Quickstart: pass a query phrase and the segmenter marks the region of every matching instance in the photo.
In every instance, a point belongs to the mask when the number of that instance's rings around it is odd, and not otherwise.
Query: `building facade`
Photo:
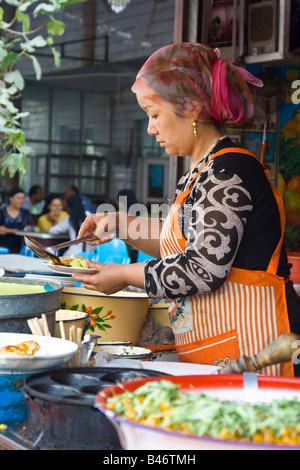
[[[106,201],[115,201],[119,190],[125,188],[134,188],[139,200],[146,203],[152,200],[162,201],[166,196],[168,165],[168,158],[146,132],[147,117],[139,107],[131,88],[137,72],[148,56],[161,46],[173,42],[175,6],[174,0],[156,1],[132,0],[123,11],[116,13],[108,8],[103,0],[88,0],[84,3],[76,4],[63,11],[60,19],[66,23],[66,31],[61,44],[57,40],[56,47],[61,53],[61,68],[55,69],[50,53],[46,52],[37,56],[43,71],[42,80],[36,82],[30,63],[22,64],[22,72],[26,79],[26,85],[22,99],[22,108],[30,113],[29,117],[23,119],[22,125],[28,142],[36,152],[29,160],[29,167],[22,184],[26,191],[32,184],[40,184],[46,193],[63,193],[66,186],[74,183],[83,194],[90,196],[96,204]]]

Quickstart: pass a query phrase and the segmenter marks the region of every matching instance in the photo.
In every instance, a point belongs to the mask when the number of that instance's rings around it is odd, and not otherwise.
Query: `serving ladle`
[[[56,254],[56,252],[63,248],[67,247],[90,240],[94,240],[98,237],[92,234],[87,235],[87,236],[73,240],[50,246],[46,246],[42,244],[32,237],[28,236],[24,236],[24,240],[27,247],[35,254],[39,257],[45,259],[51,259],[55,265],[65,265]],[[107,232],[104,234],[106,235],[109,233]]]
[[[39,257],[45,259],[51,259],[55,265],[60,265],[65,266],[65,265],[56,254],[56,252],[63,248],[64,248],[81,243],[85,241],[89,241],[100,240],[112,234],[118,236],[119,232],[117,228],[105,231],[102,236],[98,237],[93,234],[89,234],[84,237],[50,246],[46,246],[37,241],[35,238],[28,236],[24,236],[24,240],[27,247],[35,254]]]

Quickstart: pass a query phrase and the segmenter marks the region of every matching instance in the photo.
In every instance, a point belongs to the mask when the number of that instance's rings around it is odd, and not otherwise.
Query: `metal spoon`
[[[42,244],[32,237],[28,236],[24,236],[25,243],[30,250],[39,257],[46,259],[50,259],[57,265],[65,265],[56,254],[57,251],[63,248],[71,246],[83,242],[83,241],[95,239],[95,235],[91,234],[84,237],[74,240],[61,243],[56,245],[50,246],[46,246]]]
[[[118,234],[114,228],[113,230],[109,230],[103,234],[101,238],[96,237],[94,234],[89,234],[84,237],[54,245],[50,246],[46,246],[42,244],[32,237],[28,236],[24,236],[25,243],[29,249],[39,257],[46,259],[50,259],[57,265],[65,265],[56,254],[56,252],[63,248],[67,247],[90,240],[90,241],[103,238],[113,233]]]

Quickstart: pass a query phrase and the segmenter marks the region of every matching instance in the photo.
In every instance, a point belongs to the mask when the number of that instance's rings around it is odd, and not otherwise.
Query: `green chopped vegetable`
[[[117,414],[146,425],[182,432],[188,434],[224,439],[244,440],[258,442],[264,442],[276,444],[300,445],[300,403],[297,398],[291,399],[278,399],[268,403],[253,404],[230,401],[224,401],[218,398],[206,395],[192,390],[188,392],[180,390],[178,385],[166,380],[148,382],[133,392],[127,391],[120,395],[116,395],[107,399],[107,407]]]

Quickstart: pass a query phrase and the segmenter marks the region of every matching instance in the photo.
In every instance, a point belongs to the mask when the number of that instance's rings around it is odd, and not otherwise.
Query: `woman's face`
[[[141,108],[147,113],[149,120],[147,131],[149,134],[156,137],[156,141],[164,148],[167,154],[180,156],[191,155],[195,146],[195,140],[193,132],[192,121],[191,117],[180,116],[173,111],[169,106],[164,107],[157,103],[137,93],[137,100]]]
[[[21,192],[17,193],[14,196],[10,197],[10,203],[15,209],[19,209],[23,206],[25,198],[25,194]]]
[[[48,206],[49,212],[53,214],[57,214],[61,212],[63,207],[62,204],[62,200],[58,198],[55,199],[54,198]]]

